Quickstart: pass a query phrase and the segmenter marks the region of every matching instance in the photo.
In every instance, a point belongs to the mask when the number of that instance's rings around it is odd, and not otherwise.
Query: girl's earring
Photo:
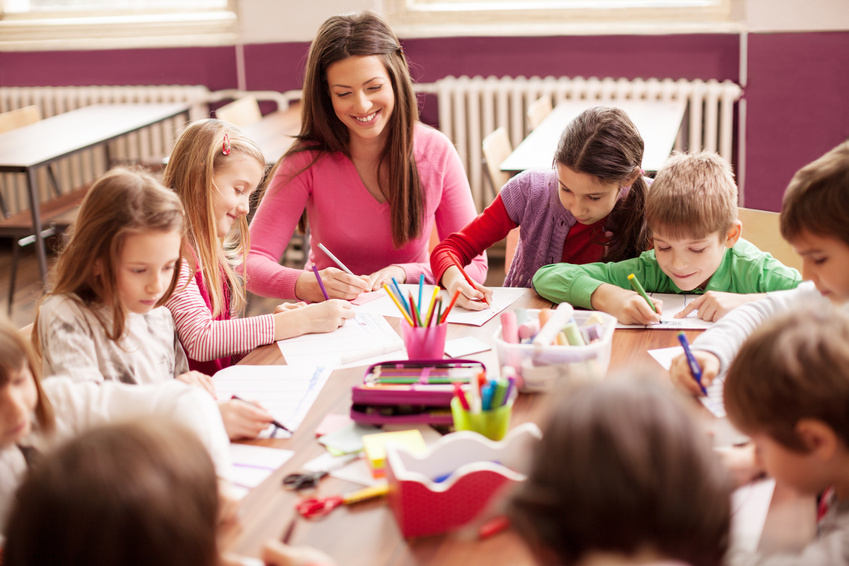
[[[222,153],[225,155],[230,155],[231,151],[231,146],[230,142],[229,135],[225,133],[224,135],[223,142],[223,146]]]

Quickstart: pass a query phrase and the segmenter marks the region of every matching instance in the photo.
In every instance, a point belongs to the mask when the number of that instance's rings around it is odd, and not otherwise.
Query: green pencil
[[[649,298],[644,289],[633,273],[628,276],[628,279],[633,289],[641,295],[656,314],[658,312],[657,309],[653,303]]]

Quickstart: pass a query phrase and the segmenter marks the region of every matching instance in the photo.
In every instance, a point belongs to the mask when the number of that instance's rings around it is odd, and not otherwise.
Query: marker
[[[346,272],[354,277],[354,273],[349,269],[337,258],[321,243],[319,243],[318,246],[338,267]]]
[[[708,395],[706,388],[701,384],[702,371],[691,351],[689,343],[684,333],[679,331],[678,335],[678,339],[683,349],[689,365],[691,374],[705,396]]]
[[[656,307],[653,303],[649,298],[644,289],[633,273],[628,275],[628,279],[633,289],[641,295],[656,314],[658,312]]]
[[[457,267],[467,282],[472,288],[478,290],[475,284],[473,281],[465,271],[457,258],[453,254],[449,254],[450,257],[455,266]],[[489,306],[491,306],[489,301],[484,293],[483,299],[485,303]]]
[[[311,267],[316,277],[322,293],[326,301],[330,299],[327,293],[318,269],[315,264]]]

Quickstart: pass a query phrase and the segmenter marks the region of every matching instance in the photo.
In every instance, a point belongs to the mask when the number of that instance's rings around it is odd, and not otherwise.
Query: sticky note
[[[375,477],[380,477],[384,475],[386,458],[386,444],[398,445],[413,453],[420,453],[426,451],[426,445],[420,430],[403,430],[405,431],[387,432],[367,435],[362,437],[365,455]]]

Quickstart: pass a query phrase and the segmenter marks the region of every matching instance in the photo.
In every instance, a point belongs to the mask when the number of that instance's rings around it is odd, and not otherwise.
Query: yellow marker
[[[644,289],[633,273],[628,276],[628,279],[633,289],[641,295],[656,314],[658,312],[657,309],[653,303],[649,298]]]

